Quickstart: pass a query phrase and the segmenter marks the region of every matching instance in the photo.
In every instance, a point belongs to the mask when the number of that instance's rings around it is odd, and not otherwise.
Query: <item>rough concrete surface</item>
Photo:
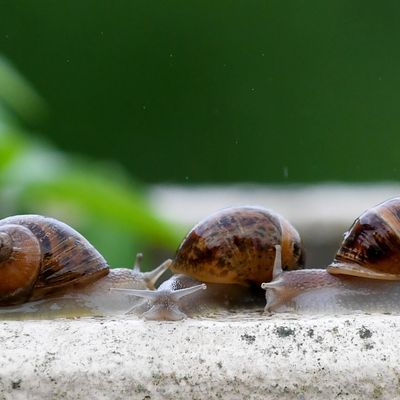
[[[353,315],[316,318],[285,315],[265,317],[255,312],[217,319],[190,319],[178,322],[149,322],[128,318],[85,318],[73,320],[62,319],[50,321],[0,321],[0,399],[189,399],[294,399],[298,400],[319,399],[400,399],[400,316],[382,315]]]

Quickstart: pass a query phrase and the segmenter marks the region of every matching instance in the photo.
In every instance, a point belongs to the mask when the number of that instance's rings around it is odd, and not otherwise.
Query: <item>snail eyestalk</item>
[[[282,266],[281,245],[275,245],[275,250],[276,250],[273,270],[272,275],[272,281],[270,282],[260,284],[262,289],[266,290],[266,305],[263,311],[267,314],[271,314],[271,305],[276,303],[276,294],[273,289],[279,288],[281,284],[281,280],[279,277],[283,274]]]
[[[134,265],[133,270],[139,272],[141,271],[142,262],[143,258],[143,254],[141,253],[137,253],[136,256]]]
[[[171,293],[171,298],[175,300],[178,300],[185,296],[195,293],[201,290],[205,290],[207,289],[207,285],[203,283],[203,284],[198,285],[186,288],[175,290],[175,291]]]
[[[281,248],[280,244],[275,246],[276,251],[273,270],[272,276],[272,280],[271,282],[263,283],[261,284],[261,288],[265,290],[269,288],[273,288],[279,284],[279,280],[277,279],[283,272],[282,267],[281,252]]]
[[[275,257],[273,269],[273,275],[272,273],[273,279],[274,279],[283,272],[282,267],[282,263],[281,246],[279,245],[275,245]]]
[[[158,280],[165,271],[169,268],[172,263],[172,259],[169,259],[165,261],[159,266],[153,270],[148,272],[143,273],[143,278],[146,283],[148,288],[153,289],[155,288],[155,285]],[[140,256],[139,261],[140,262],[141,261],[141,257]],[[137,262],[138,260],[138,255],[137,257]]]
[[[135,296],[143,298],[150,300],[157,300],[164,296],[174,301],[178,300],[185,296],[192,294],[201,290],[205,290],[207,287],[205,283],[198,285],[186,288],[178,289],[173,291],[165,290],[158,290],[160,291],[152,290],[131,289],[119,288],[110,288],[110,290],[114,292],[114,291],[123,292],[129,295]]]

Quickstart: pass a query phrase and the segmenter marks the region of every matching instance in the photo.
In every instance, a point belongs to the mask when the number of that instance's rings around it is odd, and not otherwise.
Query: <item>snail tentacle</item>
[[[109,291],[116,292],[122,292],[126,294],[127,295],[135,296],[147,299],[153,299],[157,298],[158,295],[156,290],[138,289],[118,288],[113,287],[109,289],[111,290]]]
[[[151,271],[143,273],[143,278],[146,283],[147,287],[151,288],[149,289],[154,289],[156,283],[163,273],[169,268],[172,263],[172,259],[167,259],[167,260],[162,263],[162,264]]]
[[[111,291],[117,291],[126,293],[128,295],[136,296],[144,298],[151,300],[159,298],[161,296],[167,296],[173,300],[178,300],[185,296],[192,294],[200,290],[204,290],[208,287],[205,283],[198,285],[186,288],[178,289],[173,291],[169,290],[148,290],[136,289],[114,288],[110,288]]]
[[[185,296],[195,293],[202,290],[206,290],[207,289],[207,285],[203,283],[201,284],[190,287],[176,290],[170,293],[171,298],[174,300],[178,300]]]
[[[280,280],[279,282],[278,278],[283,272],[282,268],[281,255],[281,248],[280,244],[275,246],[276,252],[275,258],[274,262],[273,273],[272,272],[273,277],[271,282],[266,282],[261,284],[261,288],[263,289],[267,289],[276,287],[280,285]]]
[[[139,275],[149,289],[153,290],[155,289],[155,285],[158,280],[164,272],[168,269],[172,262],[169,258],[160,265],[151,271],[147,272],[141,272],[142,263],[143,257],[143,253],[137,253],[136,256],[134,266],[132,270],[135,273]]]
[[[281,246],[279,245],[275,245],[275,252],[276,250],[274,264],[273,268],[272,277],[274,279],[283,272],[282,267],[282,261]]]
[[[141,272],[142,261],[143,259],[143,254],[141,253],[137,253],[135,258],[135,262],[133,268],[134,271],[137,272]]]

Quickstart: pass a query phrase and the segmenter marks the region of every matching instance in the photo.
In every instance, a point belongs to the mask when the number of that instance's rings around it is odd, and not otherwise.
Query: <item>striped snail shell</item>
[[[108,274],[109,270],[106,260],[102,256],[84,237],[67,225],[57,220],[37,215],[22,215],[10,217],[0,220],[0,305],[13,305],[44,298],[48,295],[63,291],[66,288],[77,284],[84,285],[97,280]]]
[[[371,208],[366,211],[358,218],[355,221],[345,236],[341,246],[336,255],[334,261],[326,268],[330,274],[350,275],[374,279],[393,280],[400,280],[400,197],[390,199]]]

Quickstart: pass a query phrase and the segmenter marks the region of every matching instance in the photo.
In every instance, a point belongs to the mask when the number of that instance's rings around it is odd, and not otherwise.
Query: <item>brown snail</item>
[[[113,293],[108,290],[113,287],[144,289],[154,289],[154,285],[159,277],[168,267],[170,260],[168,260],[152,272],[144,273],[139,272],[140,254],[137,258],[136,268],[132,270],[126,268],[110,269],[105,259],[83,236],[67,225],[57,220],[37,215],[19,215],[0,220],[0,303],[2,315],[23,313],[28,314],[36,312],[52,316],[69,314],[103,314],[127,311],[133,307],[133,302],[117,293]]]
[[[302,267],[304,263],[304,255],[299,234],[287,220],[271,210],[260,207],[243,206],[223,209],[207,217],[192,228],[181,243],[169,267],[175,274],[169,281],[165,282],[154,292],[138,290],[124,290],[128,294],[148,298],[147,309],[143,315],[146,319],[181,319],[204,307],[211,307],[223,304],[228,305],[249,304],[253,301],[257,301],[259,287],[262,282],[271,280],[275,256],[275,245],[282,245],[282,265],[284,270],[291,270]],[[207,283],[207,291],[203,290],[205,286],[203,282]],[[190,297],[182,296],[190,293]]]
[[[261,284],[266,291],[267,304],[265,310],[269,312],[284,312],[317,313],[358,311],[377,312],[395,312],[400,310],[400,198],[392,198],[364,212],[353,224],[346,234],[333,262],[325,269],[311,269],[299,271],[285,272],[281,270],[280,253],[280,247],[277,245],[273,278],[271,282]]]

